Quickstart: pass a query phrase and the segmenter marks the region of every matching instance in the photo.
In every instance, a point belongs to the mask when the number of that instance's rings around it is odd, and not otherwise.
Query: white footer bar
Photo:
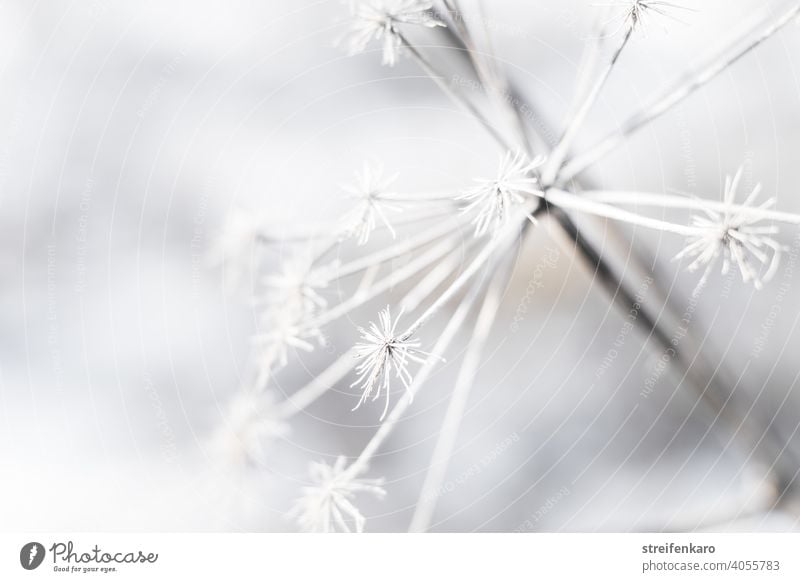
[[[800,580],[800,534],[413,534],[321,535],[283,534],[190,534],[29,533],[0,535],[0,580],[158,580],[295,581],[324,580],[399,582],[438,580],[479,581],[494,580],[616,580],[730,580],[767,581]]]

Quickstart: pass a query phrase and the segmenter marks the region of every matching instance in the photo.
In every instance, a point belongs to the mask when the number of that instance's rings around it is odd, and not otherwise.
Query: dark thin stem
[[[721,416],[725,412],[725,420],[731,428],[737,426],[735,418],[730,418],[730,398],[725,398],[726,390],[720,389],[715,368],[699,352],[694,362],[686,359],[682,350],[678,351],[672,344],[670,336],[659,321],[650,316],[643,306],[636,321],[645,328],[654,342],[663,349],[675,349],[675,361],[681,365],[687,378],[691,376],[690,383],[705,405]],[[584,236],[566,213],[551,204],[543,204],[533,214],[538,215],[549,212],[554,215],[560,227],[575,244],[575,248],[580,255],[594,270],[602,286],[611,296],[614,301],[627,310],[636,302],[633,294],[614,272],[610,265]],[[476,73],[474,60],[469,57],[469,48],[454,30],[448,27],[437,31],[451,41],[459,50],[455,51]],[[523,106],[528,112],[532,111],[528,102],[516,88],[509,81],[508,91],[520,119],[524,117],[522,113]],[[545,144],[553,148],[552,132],[540,124],[533,124],[536,136]],[[664,307],[672,318],[679,319],[673,303],[668,297],[664,302]],[[650,271],[646,260],[636,255],[635,260],[637,268],[645,272]],[[788,485],[783,477],[784,470],[775,472],[783,487]],[[752,443],[759,439],[751,439],[753,430],[748,430],[746,440]],[[734,430],[734,436],[740,439],[744,436],[741,432]],[[763,432],[774,433],[769,425]],[[698,374],[697,364],[706,372]],[[713,383],[717,389],[708,390]]]
[[[512,149],[511,145],[508,141],[492,124],[480,110],[474,105],[470,99],[450,87],[444,77],[432,64],[424,55],[417,50],[415,46],[408,42],[404,36],[400,35],[399,36],[404,46],[415,59],[420,66],[448,97],[458,105],[464,108],[472,117],[478,121],[481,125],[494,139],[503,149],[507,151]]]
[[[595,274],[603,287],[619,305],[627,311],[633,307],[638,302],[633,294],[627,289],[622,280],[615,275],[612,268],[589,241],[585,238],[571,218],[562,210],[551,207],[550,212],[568,237],[574,242],[576,249]],[[654,319],[644,310],[640,310],[639,321],[660,346],[665,349],[671,347],[671,338]]]
[[[525,98],[510,78],[504,76],[504,86],[506,101],[510,104],[518,123],[524,128],[530,127],[533,120],[533,125],[537,128],[532,136],[538,139],[547,151],[554,146],[556,138],[552,128],[546,125],[544,119],[538,115],[538,109],[529,99]],[[462,28],[457,23],[459,16],[455,15],[450,21],[454,23],[454,26],[438,27],[432,31],[442,38],[441,42],[450,46],[457,57],[473,71],[478,78],[481,76],[472,54],[472,50],[458,32]],[[441,13],[435,12],[435,17],[440,20],[446,19]],[[527,134],[524,141],[528,142]]]
[[[672,350],[673,358],[685,372],[685,377],[697,396],[710,410],[711,416],[720,416],[733,430],[733,436],[748,443],[757,449],[763,440],[770,456],[787,458],[787,465],[797,466],[797,457],[786,447],[781,450],[780,433],[770,423],[763,429],[754,426],[751,414],[743,415],[738,413],[730,393],[719,379],[719,373],[699,354],[692,360],[673,341],[656,319],[652,318],[643,306],[638,311],[638,321],[662,350]],[[550,213],[573,242],[576,249],[594,272],[601,285],[617,304],[626,312],[639,302],[596,249],[582,234],[575,223],[563,210],[550,207]],[[793,485],[793,477],[788,477],[786,470],[776,467],[775,475],[778,481],[778,488],[781,492]]]

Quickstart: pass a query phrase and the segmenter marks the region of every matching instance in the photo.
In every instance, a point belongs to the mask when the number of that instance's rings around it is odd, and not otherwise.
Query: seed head
[[[371,234],[377,226],[379,220],[384,224],[394,238],[396,234],[387,217],[386,212],[398,212],[402,209],[398,206],[387,202],[384,197],[389,194],[388,189],[397,178],[397,173],[385,178],[383,174],[384,170],[381,164],[364,162],[363,171],[355,173],[355,181],[351,184],[342,186],[343,190],[348,193],[349,197],[357,200],[357,204],[344,218],[344,226],[343,231],[346,238],[357,238],[359,246],[367,243]]]
[[[433,3],[425,0],[365,0],[357,4],[353,9],[354,19],[350,32],[348,43],[349,54],[353,55],[363,52],[372,40],[383,41],[382,64],[392,66],[396,63],[403,43],[399,25],[410,24],[431,28],[445,25],[433,16],[432,9]]]
[[[755,288],[760,289],[764,281],[768,281],[778,269],[781,251],[786,250],[771,235],[778,234],[778,228],[773,225],[759,225],[762,219],[756,215],[744,212],[733,207],[742,172],[741,167],[733,178],[727,176],[722,200],[729,208],[721,212],[709,209],[703,209],[704,215],[696,215],[692,217],[692,225],[698,228],[698,233],[687,238],[687,246],[675,256],[675,261],[687,257],[693,258],[687,269],[693,272],[702,266],[707,267],[698,287],[704,284],[711,269],[721,254],[723,258],[722,275],[728,274],[732,262],[738,267],[745,282],[753,281]],[[759,183],[747,197],[741,206],[752,207],[761,190]],[[777,201],[771,197],[756,208],[767,209],[773,206]],[[765,274],[761,276],[751,260],[767,266]]]
[[[464,192],[458,199],[468,201],[467,205],[462,209],[463,213],[475,213],[474,223],[476,236],[481,236],[489,231],[493,232],[505,225],[513,210],[530,195],[541,195],[538,176],[533,171],[544,163],[544,157],[538,157],[531,161],[521,152],[508,152],[500,160],[496,177],[492,179],[477,179],[480,185]]]
[[[356,366],[357,380],[350,385],[361,390],[362,394],[354,410],[358,408],[371,396],[373,401],[380,397],[381,392],[385,393],[385,406],[381,417],[382,421],[388,411],[390,396],[390,384],[392,372],[404,385],[410,398],[414,397],[410,390],[412,377],[408,369],[410,362],[424,363],[430,354],[419,350],[420,342],[397,334],[396,328],[403,311],[393,322],[388,305],[379,315],[378,323],[371,322],[368,328],[358,328],[363,342],[356,344],[357,357],[362,361]]]
[[[596,6],[618,8],[622,11],[622,21],[621,29],[636,29],[641,26],[649,13],[654,13],[675,20],[680,20],[672,13],[677,10],[692,11],[692,9],[673,2],[662,0],[613,0],[615,1],[593,4]]]
[[[314,259],[309,253],[301,253],[290,258],[283,263],[280,273],[268,275],[261,279],[266,291],[262,300],[267,304],[279,309],[295,305],[307,311],[309,315],[316,310],[327,307],[327,302],[320,292],[326,288],[333,277],[338,266],[338,261],[331,264],[324,268],[314,268]]]
[[[357,493],[369,493],[382,500],[386,493],[382,486],[384,479],[365,479],[352,476],[346,471],[346,459],[340,455],[332,466],[324,462],[312,462],[309,469],[312,485],[303,487],[303,495],[297,501],[292,511],[302,529],[311,532],[350,532],[354,529],[358,533],[363,532],[366,519],[352,502]]]
[[[218,427],[212,438],[212,448],[225,460],[235,466],[256,466],[263,462],[265,448],[271,440],[285,436],[288,432],[288,425],[279,419],[275,413],[273,393],[246,391],[240,393],[231,401],[225,414],[223,423]]]
[[[314,341],[320,345],[325,345],[324,337],[320,329],[312,325],[309,315],[301,305],[288,305],[280,309],[270,310],[262,316],[262,327],[264,331],[257,334],[253,339],[260,362],[257,367],[265,374],[275,365],[283,367],[288,364],[289,349],[293,348],[309,352],[314,350]]]

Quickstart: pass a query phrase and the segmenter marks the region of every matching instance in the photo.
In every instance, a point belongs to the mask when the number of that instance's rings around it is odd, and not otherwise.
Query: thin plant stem
[[[742,442],[743,451],[748,449],[746,443],[750,443],[754,434],[759,434],[750,419],[738,417],[731,412],[727,390],[719,390],[718,372],[719,364],[713,365],[704,358],[700,350],[690,358],[682,345],[676,345],[659,321],[660,316],[654,317],[642,306],[636,320],[661,349],[674,351],[674,360],[683,371],[680,383],[686,380],[708,414],[714,417],[720,414],[732,437]],[[611,267],[586,239],[569,217],[561,210],[556,210],[554,214],[562,226],[564,231],[576,245],[606,291],[626,311],[640,302],[613,271]],[[698,297],[705,287],[702,280],[692,295]],[[693,340],[691,334],[683,338],[684,342]],[[770,431],[771,426],[767,425],[766,431]],[[738,425],[744,422],[744,428]],[[666,300],[665,307],[670,307]]]
[[[472,262],[459,276],[436,300],[400,337],[407,338],[411,336],[421,327],[434,316],[439,309],[450,301],[473,276],[484,266],[500,247],[509,245],[519,234],[521,224],[528,220],[536,206],[528,202],[522,208],[509,222],[502,231],[497,233],[482,249]]]
[[[440,285],[455,272],[464,259],[464,252],[460,249],[456,249],[448,257],[433,268],[409,291],[400,303],[404,312],[413,312],[423,301],[427,297]]]
[[[581,57],[574,85],[574,94],[572,102],[566,116],[567,119],[571,118],[579,109],[584,102],[592,87],[592,82],[595,76],[603,50],[604,41],[610,37],[605,34],[606,23],[603,23],[601,19],[596,19],[594,26],[594,30],[587,40],[586,46]]]
[[[549,156],[546,168],[543,172],[542,179],[545,185],[551,184],[554,180],[565,159],[574,140],[586,119],[590,110],[599,97],[619,58],[629,41],[634,31],[634,25],[630,24],[620,44],[613,54],[611,60],[603,70],[581,105],[573,115],[563,135]]]
[[[563,231],[571,240],[582,257],[594,273],[607,293],[626,311],[639,303],[634,293],[629,290],[620,277],[615,274],[611,266],[585,237],[565,212],[557,208],[553,213]],[[651,317],[643,308],[636,319],[663,349],[673,347],[670,336],[659,323],[657,319]],[[681,354],[676,347],[676,353]]]
[[[581,198],[602,203],[694,210],[709,210],[719,212],[732,212],[757,219],[770,220],[792,224],[800,225],[800,215],[786,212],[772,210],[756,206],[747,206],[736,204],[729,204],[721,201],[709,200],[665,194],[645,192],[611,191],[585,191],[581,193]]]
[[[585,153],[574,158],[563,167],[557,178],[559,183],[566,183],[622,144],[630,135],[659,117],[713,79],[751,51],[778,32],[800,14],[800,2],[756,35],[754,39],[739,48],[734,47],[740,42],[735,42],[719,56],[691,75],[689,79],[678,84],[676,88],[667,90],[651,101],[650,105],[624,122],[621,128],[603,139]]]
[[[274,367],[278,357],[278,351],[276,346],[270,346],[263,358],[259,359],[259,363],[256,368],[254,378],[251,385],[256,392],[262,392],[266,389]]]
[[[403,44],[420,66],[450,99],[463,108],[475,118],[503,149],[507,151],[513,149],[505,137],[498,131],[479,109],[468,99],[459,92],[453,90],[445,81],[445,77],[402,35],[400,37]]]
[[[589,214],[666,232],[688,236],[699,233],[698,229],[694,227],[676,224],[661,220],[643,216],[609,205],[586,199],[581,196],[557,189],[551,187],[544,197],[548,202],[552,202],[562,208],[577,210]]]
[[[354,296],[329,309],[307,323],[309,328],[318,328],[335,320],[380,294],[390,290],[395,286],[435,263],[452,250],[459,241],[447,239],[438,244],[400,268],[395,270],[389,275],[378,282],[362,295]]]
[[[380,195],[380,200],[405,203],[438,202],[454,202],[454,195],[449,192],[419,192],[405,193],[386,193]]]
[[[455,446],[457,436],[468,398],[481,363],[481,357],[494,322],[508,281],[506,275],[512,264],[508,260],[503,275],[494,277],[485,296],[474,327],[473,333],[456,380],[434,450],[429,468],[419,496],[409,529],[410,532],[423,532],[427,530],[433,516],[439,491],[446,475],[447,467]]]
[[[350,349],[337,358],[331,365],[317,375],[307,384],[298,390],[277,407],[277,414],[279,418],[288,419],[307,407],[335,386],[357,363],[355,349]],[[406,311],[411,311],[428,297],[436,289],[427,276],[412,288],[400,302]],[[429,274],[437,274],[436,280],[440,282],[454,271],[460,261],[460,253],[456,252],[450,260],[439,263]],[[441,272],[446,270],[443,276]]]
[[[529,156],[533,157],[533,149],[527,134],[525,122],[519,109],[507,102],[506,96],[511,95],[507,79],[489,61],[478,47],[475,37],[464,19],[456,16],[451,19],[457,32],[456,38],[468,57],[469,61],[488,97],[501,107],[503,112],[507,115],[517,135],[520,144]],[[445,2],[449,10],[455,15],[459,15],[463,13],[457,1]],[[488,48],[488,57],[493,59],[490,36],[484,25],[484,34]],[[484,6],[482,2],[478,2],[478,8],[482,22],[488,22],[484,14]]]
[[[337,280],[362,271],[374,265],[383,263],[412,252],[456,231],[460,225],[455,225],[448,221],[444,221],[403,241],[359,258],[351,262],[340,265],[335,270]]]
[[[341,231],[331,224],[309,225],[302,229],[294,229],[290,231],[283,231],[279,234],[265,230],[256,234],[256,241],[261,244],[268,245],[301,242],[309,242],[315,240],[323,240],[330,241],[333,246],[342,239]],[[402,217],[392,221],[394,227],[405,226],[409,224],[418,224],[420,221],[452,215],[452,209],[451,205],[442,205],[442,208],[428,208],[423,212],[405,212]],[[446,200],[452,201],[454,196],[443,193],[433,193],[429,194],[400,194],[382,197],[388,200],[400,202],[442,202]],[[375,230],[382,230],[387,229],[386,225],[381,221],[376,226]]]
[[[276,413],[279,419],[288,419],[306,408],[331,389],[350,371],[354,368],[356,361],[356,349],[350,349],[341,355],[325,369],[316,375],[312,380],[289,397],[277,407]]]
[[[346,471],[349,476],[354,477],[364,472],[367,468],[372,458],[395,427],[401,417],[413,401],[415,395],[430,376],[436,364],[440,362],[444,354],[462,327],[478,295],[480,285],[474,284],[443,329],[428,358],[417,373],[410,388],[396,404],[357,458]]]

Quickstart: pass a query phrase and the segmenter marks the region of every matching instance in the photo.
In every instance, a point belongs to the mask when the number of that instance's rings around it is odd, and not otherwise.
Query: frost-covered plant
[[[347,461],[345,457],[339,456],[332,466],[322,462],[312,462],[309,471],[312,485],[303,487],[302,496],[298,500],[292,512],[297,518],[299,524],[305,531],[325,533],[336,531],[343,532],[363,532],[365,522],[365,518],[353,503],[356,493],[367,493],[382,499],[386,493],[382,486],[384,480],[358,478],[346,469]]]
[[[351,386],[360,390],[362,395],[354,409],[358,409],[371,395],[373,400],[377,400],[381,393],[385,393],[385,405],[381,420],[385,417],[389,407],[390,383],[393,375],[405,386],[406,390],[410,390],[412,378],[408,368],[413,363],[423,364],[430,354],[420,350],[420,342],[406,333],[398,332],[397,327],[400,317],[392,319],[388,305],[379,315],[379,323],[371,322],[368,328],[359,328],[362,341],[355,345],[357,356],[361,361],[355,369],[358,376]],[[413,398],[413,393],[408,391],[409,398]]]
[[[445,25],[432,13],[433,3],[425,0],[365,0],[354,4],[353,21],[348,40],[348,47],[351,55],[363,52],[372,40],[382,41],[382,64],[392,66],[396,63],[405,40],[401,31],[402,26],[411,24],[430,28]]]
[[[466,215],[474,215],[473,221],[476,227],[475,234],[480,237],[488,232],[495,232],[503,227],[516,206],[523,204],[528,196],[543,194],[535,171],[544,161],[543,156],[530,161],[523,152],[507,152],[499,163],[497,175],[491,179],[480,178],[476,180],[481,185],[471,188],[456,198],[469,203],[461,209]]]
[[[513,265],[510,250],[537,223],[536,217],[552,216],[614,292],[614,299],[628,308],[634,294],[585,238],[570,217],[579,213],[681,237],[683,248],[674,259],[688,261],[688,271],[703,270],[694,294],[699,294],[721,258],[723,275],[734,265],[744,280],[759,288],[777,271],[783,247],[777,240],[778,223],[800,226],[800,216],[774,210],[775,197],[758,204],[759,185],[738,202],[741,169],[721,187],[721,200],[663,193],[593,190],[580,183],[581,174],[641,129],[719,75],[798,16],[800,3],[794,3],[781,16],[757,27],[698,70],[689,71],[678,83],[661,91],[605,138],[581,153],[573,154],[573,145],[630,40],[646,17],[672,16],[684,6],[666,1],[634,0],[607,2],[622,32],[610,54],[604,57],[601,43],[588,43],[595,63],[602,63],[585,91],[581,92],[558,140],[550,144],[527,121],[530,107],[480,46],[456,0],[444,0],[440,5],[416,0],[368,0],[352,3],[353,23],[348,39],[350,53],[363,52],[373,40],[382,44],[383,65],[394,65],[402,53],[409,55],[456,104],[465,109],[500,147],[497,175],[478,178],[478,185],[456,184],[450,192],[417,194],[394,191],[395,175],[385,177],[382,165],[368,164],[344,190],[357,204],[340,222],[284,242],[301,245],[306,255],[293,259],[277,274],[261,278],[260,297],[266,300],[262,328],[254,345],[255,374],[244,388],[246,398],[233,401],[228,430],[219,438],[231,455],[248,459],[261,454],[264,438],[281,436],[290,418],[342,382],[354,390],[353,401],[339,394],[332,403],[353,409],[382,397],[381,425],[353,462],[339,456],[332,465],[311,459],[310,484],[304,488],[293,513],[303,529],[314,531],[363,531],[365,519],[358,507],[359,495],[384,496],[383,480],[365,477],[371,461],[475,311],[477,315],[410,530],[423,531],[429,527],[447,464],[453,450],[461,416]],[[379,313],[376,321],[354,330],[353,347],[281,402],[261,401],[257,395],[269,393],[272,376],[289,361],[293,349],[310,350],[323,341],[325,327],[405,283],[405,296]],[[404,34],[407,27],[420,27],[455,42],[486,90],[512,91],[516,98],[490,101],[514,127],[501,131],[469,96],[442,81],[445,77]],[[253,255],[253,245],[270,243],[273,238],[258,229],[247,215],[239,214],[217,250],[218,256],[241,263]],[[326,293],[328,286],[361,277],[355,292],[335,303]],[[660,348],[669,347],[657,322],[643,312],[638,321]],[[669,221],[643,213],[649,207],[687,210],[686,221]],[[350,262],[329,260],[330,250],[354,243],[362,253]],[[391,233],[390,242],[368,252],[363,250],[377,230]],[[428,333],[426,328],[450,303],[455,306],[442,324]],[[391,408],[390,392],[397,387],[403,392]],[[414,318],[406,328],[392,312]],[[676,349],[676,360],[689,368]],[[407,259],[399,266],[391,263],[400,257]],[[737,419],[743,427],[750,419]]]

